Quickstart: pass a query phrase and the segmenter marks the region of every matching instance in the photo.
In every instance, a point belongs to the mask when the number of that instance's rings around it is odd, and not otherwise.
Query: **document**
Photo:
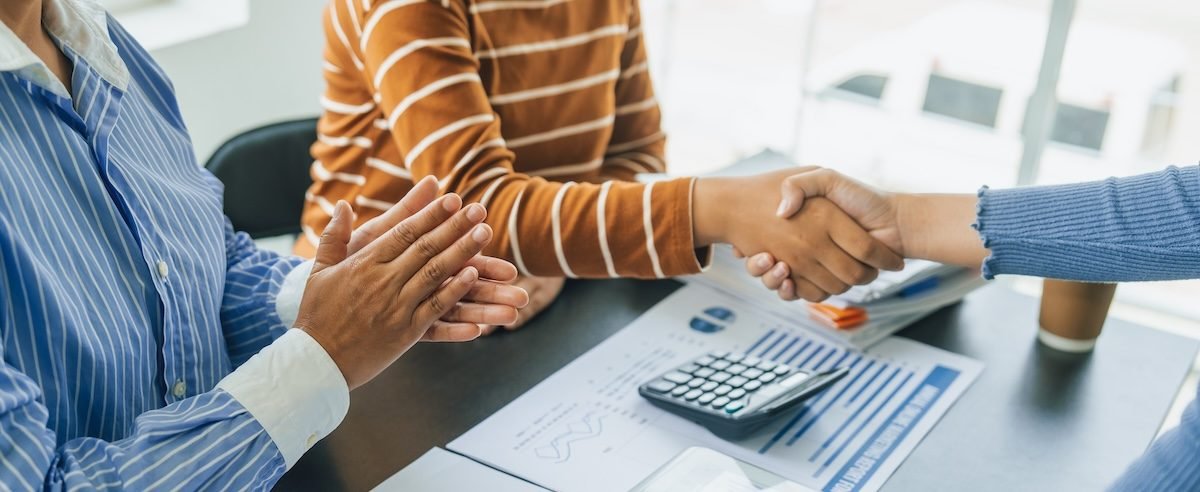
[[[432,492],[456,492],[468,490],[486,490],[490,492],[547,492],[543,488],[493,469],[457,454],[436,447],[431,449],[415,461],[373,489],[374,492],[409,492],[413,491]]]
[[[876,491],[982,371],[980,362],[895,336],[862,351],[818,336],[722,292],[700,284],[690,284],[676,292],[620,331],[448,445],[453,450],[542,486],[560,491],[599,491],[628,490],[689,446],[706,447],[758,466],[810,488],[831,491]],[[713,350],[738,351],[813,371],[849,365],[851,373],[829,389],[749,439],[733,442],[719,439],[700,426],[649,404],[636,392],[639,385],[680,364]],[[713,309],[726,314],[717,320],[705,313]]]

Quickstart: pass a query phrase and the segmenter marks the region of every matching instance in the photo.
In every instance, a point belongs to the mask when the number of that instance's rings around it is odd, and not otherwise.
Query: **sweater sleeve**
[[[523,274],[546,276],[599,277],[617,276],[651,278],[700,272],[700,254],[693,248],[691,205],[693,179],[679,179],[649,184],[612,181],[601,183],[557,183],[515,171],[512,147],[522,138],[506,140],[501,133],[501,121],[491,105],[504,103],[516,95],[489,94],[481,83],[479,62],[470,45],[471,29],[467,9],[462,2],[379,2],[364,14],[362,37],[357,43],[364,75],[372,81],[393,139],[404,156],[402,165],[416,180],[428,174],[438,177],[446,190],[460,193],[467,202],[482,202],[489,210],[487,221],[496,233],[486,253],[512,260]]]
[[[1193,400],[1185,410],[1179,426],[1165,433],[1161,438],[1154,442],[1149,450],[1131,465],[1112,487],[1113,491],[1167,491],[1200,490],[1200,402]]]
[[[1107,282],[1171,280],[1200,278],[1200,167],[1192,166],[1183,169],[1172,167],[1160,172],[1078,184],[1030,187],[1001,190],[980,189],[976,227],[991,255],[983,262],[983,273],[986,278],[1004,274],[1028,275],[1069,280]]]

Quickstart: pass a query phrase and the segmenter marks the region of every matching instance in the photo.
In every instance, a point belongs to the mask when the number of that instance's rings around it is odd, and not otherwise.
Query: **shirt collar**
[[[56,38],[59,43],[69,48],[81,58],[100,76],[119,89],[125,90],[131,76],[109,35],[106,11],[92,0],[45,0],[43,22],[48,32]],[[67,98],[69,92],[42,61],[4,24],[0,22],[0,71],[13,71],[29,77],[33,82]]]

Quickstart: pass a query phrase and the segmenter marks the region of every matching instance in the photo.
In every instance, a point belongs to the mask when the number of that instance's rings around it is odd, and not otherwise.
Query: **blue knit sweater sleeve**
[[[1138,281],[1200,278],[1200,166],[1181,169],[1172,168],[1156,173],[1080,184],[997,190],[981,189],[976,227],[992,255],[983,262],[984,275],[1016,274],[1089,281]],[[1164,434],[1142,457],[1133,463],[1111,488],[1121,491],[1159,491],[1200,490],[1200,400],[1195,400],[1187,407],[1179,427]]]
[[[993,190],[985,188],[980,191],[976,228],[992,254],[983,264],[984,277],[1006,274],[1026,275],[1082,281],[1137,281],[1191,279],[1200,278],[1200,167],[1193,166],[1181,169],[1172,167],[1160,172],[1078,184]]]

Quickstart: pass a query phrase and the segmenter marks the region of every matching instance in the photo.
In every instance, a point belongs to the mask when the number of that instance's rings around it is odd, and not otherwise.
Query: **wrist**
[[[731,178],[697,178],[693,186],[692,215],[693,239],[694,247],[703,247],[719,243],[727,243],[729,222],[726,214],[730,206],[729,189],[734,185]]]

